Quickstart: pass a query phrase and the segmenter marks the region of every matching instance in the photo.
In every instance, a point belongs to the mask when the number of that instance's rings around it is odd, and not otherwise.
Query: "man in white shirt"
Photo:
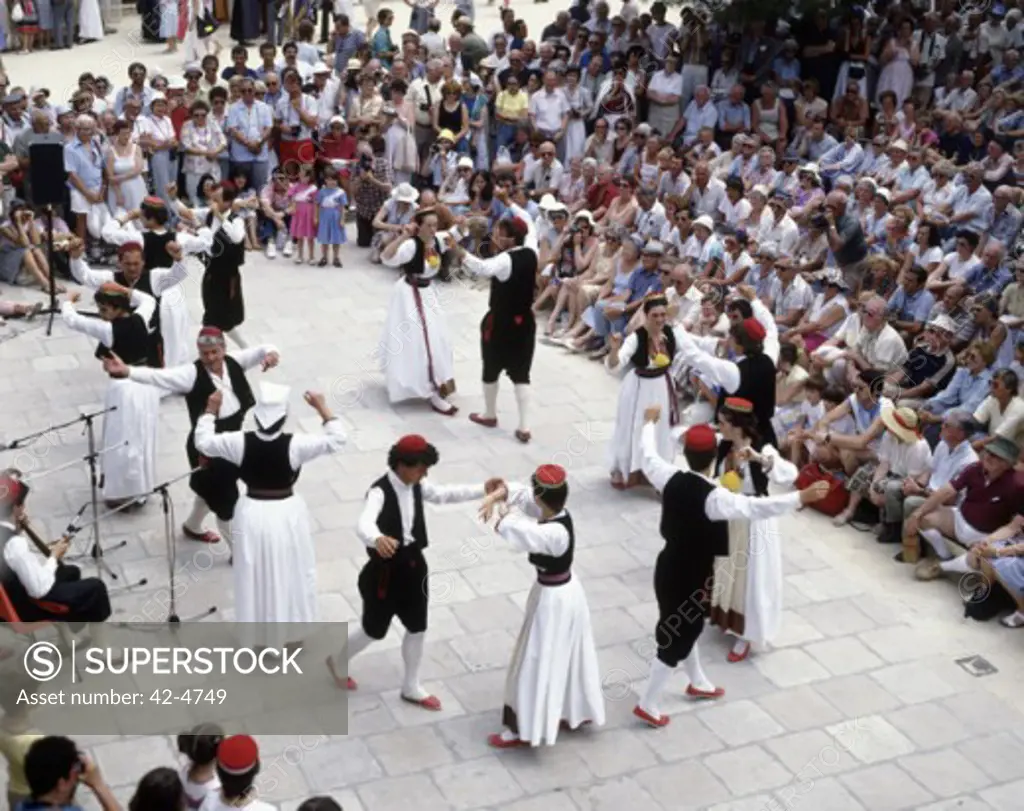
[[[27,520],[25,505],[29,489],[15,470],[9,470],[0,474],[0,584],[22,622],[34,622],[48,620],[71,623],[101,623],[110,616],[111,610],[107,588],[99,578],[82,578],[79,568],[62,562],[71,544],[68,538],[62,538],[50,548],[49,557],[43,558],[35,553],[23,528]]]
[[[776,191],[770,195],[768,204],[774,217],[774,222],[762,241],[775,243],[779,255],[791,255],[796,246],[800,235],[798,226],[787,211],[792,200],[784,192]]]
[[[991,392],[973,414],[973,420],[985,430],[986,434],[972,443],[976,450],[982,448],[987,441],[997,436],[1003,436],[1018,444],[1024,437],[1024,401],[1017,394],[1019,383],[1017,374],[1008,367],[994,372],[990,381]]]
[[[414,80],[408,88],[407,99],[413,106],[415,121],[414,131],[421,167],[427,167],[429,163],[430,150],[435,140],[435,132],[433,126],[432,109],[442,102],[441,90],[443,82],[442,62],[438,59],[430,59],[426,64],[425,76]]]
[[[718,120],[718,109],[712,102],[709,88],[705,85],[700,85],[695,90],[694,97],[687,106],[682,117],[670,135],[669,140],[674,142],[681,134],[683,145],[689,147],[697,141],[700,130],[707,127],[714,128]]]
[[[540,200],[545,194],[556,195],[564,173],[564,166],[556,159],[556,148],[554,143],[547,141],[542,143],[539,150],[540,158],[529,171],[524,174],[524,179],[531,197],[536,200]]]
[[[684,201],[688,204],[692,217],[707,216],[712,218],[720,217],[719,209],[722,201],[726,195],[726,190],[724,182],[716,178],[712,178],[709,165],[705,162],[700,162],[694,167],[692,183],[684,196]]]
[[[913,41],[920,55],[920,69],[915,76],[915,83],[913,93],[914,99],[919,109],[923,109],[931,99],[936,79],[936,68],[945,59],[946,37],[939,31],[941,20],[937,13],[931,12],[924,15],[924,26],[913,33]]]
[[[570,106],[565,94],[557,88],[558,78],[556,72],[548,70],[544,75],[544,87],[531,96],[528,110],[530,122],[534,129],[541,133],[545,139],[553,143],[559,156],[564,156],[564,136],[568,123]]]
[[[864,303],[859,314],[859,324],[855,332],[845,326],[837,338],[846,345],[844,349],[822,353],[820,349],[814,354],[826,366],[831,365],[826,376],[835,384],[852,387],[854,379],[863,370],[889,370],[902,365],[908,353],[905,343],[899,334],[886,320],[887,301],[883,298],[876,296]]]
[[[978,98],[977,92],[974,88],[975,76],[973,71],[965,70],[960,75],[957,87],[945,94],[936,104],[937,109],[960,113],[973,109]]]
[[[809,285],[797,271],[797,267],[790,256],[781,256],[775,263],[776,278],[770,289],[770,297],[772,301],[776,324],[782,330],[787,330],[796,326],[813,302],[814,292]]]

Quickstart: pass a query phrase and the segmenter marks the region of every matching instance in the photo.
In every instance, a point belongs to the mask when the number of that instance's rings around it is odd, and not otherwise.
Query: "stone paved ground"
[[[469,424],[464,415],[480,406],[476,328],[485,296],[466,285],[445,288],[445,304],[456,345],[460,417],[448,421],[418,406],[389,407],[373,355],[394,275],[345,250],[345,270],[320,270],[251,257],[245,269],[249,337],[278,345],[284,362],[273,378],[303,388],[327,390],[350,435],[345,452],[309,466],[298,486],[312,509],[319,558],[319,603],[325,619],[348,620],[358,616],[356,574],[365,556],[353,531],[362,493],[383,468],[385,450],[401,432],[423,432],[438,445],[443,461],[434,475],[439,482],[481,481],[488,475],[525,476],[539,462],[556,460],[569,468],[580,541],[576,570],[588,590],[607,698],[608,724],[603,730],[563,736],[553,750],[494,753],[483,741],[497,726],[504,674],[531,578],[526,561],[501,546],[475,521],[473,506],[430,509],[433,603],[424,677],[446,708],[435,715],[398,703],[401,663],[397,633],[359,658],[353,671],[363,687],[352,697],[350,735],[314,745],[294,738],[263,738],[265,799],[289,811],[313,791],[333,794],[348,811],[385,811],[415,806],[422,811],[610,811],[614,809],[871,809],[1020,809],[1024,801],[1024,703],[1019,678],[1024,661],[1020,637],[996,626],[964,621],[953,583],[918,584],[865,534],[833,528],[821,517],[803,513],[782,521],[786,580],[784,624],[773,649],[739,665],[726,664],[727,641],[712,632],[701,641],[706,670],[728,695],[716,706],[670,700],[673,723],[660,732],[639,727],[629,713],[645,680],[655,614],[650,571],[659,546],[656,503],[641,494],[615,494],[606,484],[602,458],[614,415],[616,383],[595,364],[540,347],[535,364],[534,443],[525,449],[510,436],[515,404],[506,386],[499,400],[504,427],[491,433]],[[75,417],[80,406],[101,404],[105,385],[87,341],[58,325],[49,339],[39,330],[0,345],[0,421],[5,439]],[[149,577],[151,586],[115,600],[119,616],[162,616],[166,598],[162,526],[155,506],[140,515],[111,522],[105,532],[131,543],[111,559],[125,576]],[[118,738],[82,739],[124,801],[144,770],[174,762],[173,742],[166,737]],[[104,71],[119,77],[130,59],[153,56],[119,37],[110,49],[82,48],[55,58],[8,59],[15,82],[58,81],[105,60]],[[183,613],[232,604],[230,570],[180,548],[177,562],[194,578],[181,600]],[[39,481],[31,507],[55,533],[87,494],[87,481],[74,468]],[[170,478],[186,469],[182,447],[187,421],[182,402],[169,399],[161,408],[159,478]],[[78,432],[64,431],[0,461],[34,471],[54,467],[85,452]],[[967,674],[955,660],[981,654],[1000,671],[980,679]],[[297,403],[294,423],[315,431],[319,422]],[[186,486],[174,490],[179,516],[191,502]],[[193,317],[199,319],[196,279],[187,288]],[[553,9],[524,8],[533,27]],[[496,15],[486,8],[481,28],[489,32]]]

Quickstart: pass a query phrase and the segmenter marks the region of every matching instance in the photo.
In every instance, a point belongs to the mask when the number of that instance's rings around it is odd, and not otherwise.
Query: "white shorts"
[[[70,189],[70,204],[72,212],[78,214],[87,214],[93,204],[86,200],[85,196],[81,192],[74,188]]]
[[[967,522],[963,516],[959,508],[954,508],[954,529],[957,542],[970,547],[984,540],[988,537],[989,533],[980,532]]]

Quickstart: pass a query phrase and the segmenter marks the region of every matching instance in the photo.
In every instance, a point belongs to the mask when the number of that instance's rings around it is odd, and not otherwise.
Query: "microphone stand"
[[[53,205],[46,205],[44,209],[46,217],[46,238],[50,301],[49,314],[49,319],[46,332],[48,338],[52,333],[55,315],[59,310],[57,303],[53,241]]]
[[[13,440],[7,443],[0,443],[0,451],[19,449],[39,438],[53,431],[58,431],[76,424],[85,420],[86,416],[82,415],[76,418],[60,424],[50,426],[44,429],[34,432]],[[92,417],[100,416],[116,409],[116,405],[94,413]]]

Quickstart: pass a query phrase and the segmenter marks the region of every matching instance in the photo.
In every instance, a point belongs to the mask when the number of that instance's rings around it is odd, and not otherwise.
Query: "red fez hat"
[[[219,768],[229,775],[242,775],[251,771],[257,764],[259,760],[259,752],[257,742],[249,735],[233,735],[223,739],[218,746],[217,753],[217,761]]]
[[[404,436],[396,443],[395,448],[398,452],[404,455],[414,455],[426,452],[430,445],[422,435],[413,434]]]
[[[97,290],[95,296],[98,299],[119,299],[129,300],[132,292],[127,288],[115,282],[104,282]]]
[[[225,338],[221,329],[213,326],[203,326],[200,331],[197,338],[197,343],[208,345],[214,343],[225,343]]]
[[[237,187],[235,183],[229,180],[224,180],[219,185],[220,189],[232,192],[237,191]]]
[[[141,242],[131,241],[118,246],[118,254],[119,258],[124,256],[125,254],[136,251],[141,253],[144,249]]]
[[[714,430],[709,424],[700,424],[691,427],[687,431],[684,438],[684,449],[696,452],[705,452],[714,450],[717,446],[717,438]]]
[[[518,217],[512,217],[507,221],[510,229],[514,236],[519,239],[524,239],[528,232],[528,227],[522,219]]]
[[[18,505],[22,500],[26,487],[19,479],[9,474],[0,475],[0,504],[14,506]]]
[[[753,403],[747,399],[736,397],[725,398],[724,405],[725,407],[734,412],[747,414],[753,411]]]
[[[552,488],[565,486],[567,475],[564,468],[558,465],[552,464],[546,464],[538,467],[534,474],[534,479],[536,484]]]
[[[157,196],[150,195],[144,198],[141,204],[148,207],[163,208],[165,207],[165,203],[163,199]]]
[[[766,331],[763,325],[756,319],[752,317],[745,319],[742,323],[748,337],[753,341],[760,342],[764,340],[766,336]]]

